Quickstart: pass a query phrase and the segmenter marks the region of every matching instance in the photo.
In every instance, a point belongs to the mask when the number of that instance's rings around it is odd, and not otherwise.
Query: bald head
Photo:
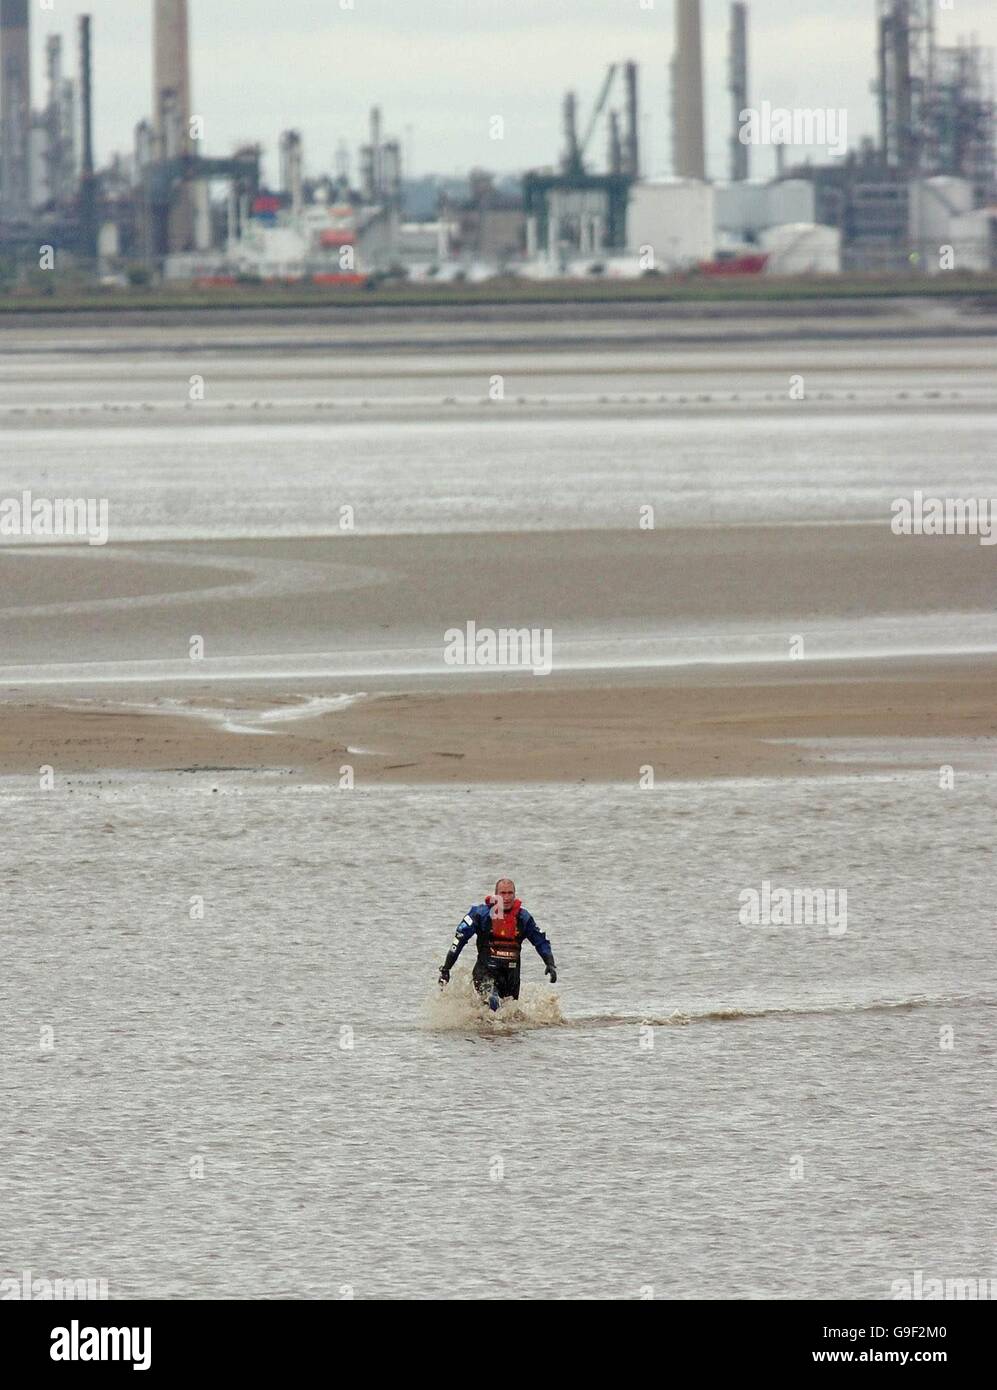
[[[511,911],[515,900],[516,895],[515,882],[509,878],[500,878],[495,884],[495,893],[502,905],[502,913]]]

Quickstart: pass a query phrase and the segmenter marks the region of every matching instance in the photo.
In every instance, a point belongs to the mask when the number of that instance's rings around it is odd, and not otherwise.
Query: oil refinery
[[[997,268],[997,194],[994,175],[995,111],[989,55],[974,38],[940,43],[933,0],[870,0],[869,81],[876,98],[878,128],[824,163],[791,162],[777,139],[775,177],[753,178],[745,121],[757,102],[750,64],[751,10],[742,0],[729,5],[727,169],[708,169],[702,0],[675,0],[671,54],[663,30],[661,71],[670,73],[670,176],[651,177],[640,138],[642,113],[652,101],[652,87],[637,62],[623,54],[586,78],[595,94],[587,108],[574,90],[562,97],[563,146],[552,163],[500,181],[481,167],[439,190],[432,210],[410,208],[411,171],[403,167],[402,140],[388,133],[380,105],[369,108],[367,140],[355,154],[341,141],[332,168],[311,167],[299,128],[279,133],[279,179],[272,189],[262,180],[263,147],[258,142],[208,156],[192,99],[189,0],[152,0],[151,110],[135,127],[130,151],[95,162],[93,51],[101,38],[88,15],[79,16],[72,60],[58,34],[44,35],[45,89],[32,93],[31,58],[37,14],[26,0],[0,0],[0,263],[5,283],[16,283],[47,243],[83,276],[113,283],[287,281],[352,284],[383,275],[422,279],[670,274],[821,274],[944,270],[946,247],[960,270],[985,271]]]

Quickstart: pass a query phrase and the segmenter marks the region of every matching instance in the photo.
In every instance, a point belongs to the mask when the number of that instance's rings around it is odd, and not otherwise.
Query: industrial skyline
[[[563,275],[606,274],[605,257],[621,264],[614,274],[717,266],[717,273],[774,273],[781,241],[813,272],[931,264],[934,236],[958,237],[964,263],[987,267],[995,260],[995,135],[992,54],[975,36],[954,39],[942,31],[934,0],[873,0],[868,68],[876,123],[863,131],[846,105],[820,107],[817,84],[803,100],[777,107],[757,68],[758,43],[747,5],[729,3],[724,84],[716,91],[709,83],[704,0],[673,0],[670,37],[654,25],[655,59],[612,56],[591,101],[579,95],[591,80],[589,64],[560,95],[560,140],[545,149],[539,138],[549,83],[537,87],[532,162],[504,181],[490,150],[503,147],[514,120],[482,76],[482,125],[464,181],[413,178],[410,123],[405,124],[410,166],[405,166],[396,105],[383,116],[381,89],[396,97],[385,70],[369,90],[367,137],[352,153],[342,130],[332,159],[310,147],[303,122],[278,131],[278,171],[265,159],[267,103],[260,101],[255,136],[219,150],[214,99],[197,88],[196,55],[207,54],[209,72],[226,71],[239,57],[198,42],[191,20],[208,8],[185,0],[149,0],[148,98],[128,150],[115,149],[102,165],[92,135],[104,83],[95,69],[94,16],[78,16],[77,83],[63,79],[61,35],[45,34],[46,100],[32,101],[29,56],[38,47],[25,0],[0,0],[1,233],[22,264],[40,230],[110,283],[135,274],[202,281],[316,276],[325,284],[367,276],[453,273]],[[649,115],[665,108],[670,149],[664,177],[650,140]],[[709,150],[707,111],[718,107],[727,132],[719,170]],[[337,30],[344,61],[358,31]],[[660,18],[652,0],[638,12]]]
[[[195,110],[205,118],[207,147],[219,153],[253,140],[264,145],[264,175],[277,182],[280,133],[290,125],[302,132],[308,164],[329,168],[341,140],[354,149],[365,137],[370,103],[389,105],[405,144],[409,172],[451,174],[480,164],[508,174],[533,166],[541,149],[554,161],[561,139],[558,94],[576,89],[582,118],[597,99],[601,59],[634,59],[642,66],[641,135],[645,172],[657,176],[673,172],[669,67],[674,33],[675,0],[653,0],[650,10],[612,0],[573,0],[569,10],[558,0],[482,0],[456,24],[451,4],[433,0],[414,6],[398,0],[358,0],[354,11],[341,11],[326,0],[304,0],[276,15],[263,0],[215,0],[190,5],[192,88]],[[788,105],[846,107],[854,137],[877,132],[876,98],[870,90],[876,21],[874,0],[835,0],[833,11],[814,0],[753,0],[751,7],[751,82],[753,99]],[[95,19],[95,141],[98,164],[131,149],[134,125],[151,114],[153,0],[93,0],[84,7]],[[706,168],[711,177],[725,177],[729,166],[728,5],[725,0],[707,0],[703,13]],[[939,35],[948,42],[975,32],[982,45],[997,46],[997,14],[989,0],[959,0],[956,11],[939,11]],[[33,11],[34,33],[61,33],[70,53],[75,45],[75,8],[60,5],[55,11]],[[44,90],[44,44],[36,37],[32,54],[34,92]],[[775,171],[775,153],[764,148],[753,155],[753,172],[763,177]],[[503,116],[503,138],[491,138],[492,116]]]

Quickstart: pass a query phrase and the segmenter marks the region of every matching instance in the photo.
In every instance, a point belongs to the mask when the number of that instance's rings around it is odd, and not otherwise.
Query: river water
[[[986,340],[966,342],[799,345],[672,352],[549,350],[363,356],[250,352],[251,341],[225,351],[132,354],[123,334],[116,355],[48,352],[0,358],[0,495],[107,497],[113,541],[341,534],[341,507],[353,508],[352,529],[361,534],[636,527],[640,506],[655,505],[655,526],[890,520],[892,501],[920,488],[927,496],[990,497],[997,493],[992,444],[997,423],[997,349]]]
[[[353,790],[294,784],[277,772],[80,777],[41,793],[36,780],[4,778],[4,969],[0,992],[4,1134],[2,1275],[107,1279],[111,1297],[889,1297],[896,1280],[993,1277],[995,774],[957,764],[953,788],[940,786],[938,751],[906,747],[894,775],[614,788],[544,786]],[[695,353],[671,361],[668,375],[627,352],[466,361],[429,355],[376,365],[318,358],[41,352],[8,359],[0,386],[0,494],[108,496],[115,541],[335,534],[346,502],[360,532],[471,532],[509,523],[532,530],[633,526],[636,507],[666,496],[658,526],[888,520],[891,500],[918,487],[940,495],[993,496],[994,351],[986,344]],[[551,990],[530,953],[521,1004],[485,1017],[472,1002],[466,956],[443,997],[434,983],[455,924],[503,871],[554,942],[561,977]],[[767,884],[847,893],[847,924],[742,925],[742,894]],[[812,412],[786,398],[790,369],[803,363],[815,395]],[[506,375],[506,401],[485,403],[493,372]],[[188,410],[188,379],[201,371],[206,398]]]
[[[292,788],[273,775],[76,782],[46,795],[14,778],[4,787],[7,888],[3,997],[5,1266],[49,1277],[107,1278],[111,1296],[540,1297],[888,1297],[896,1279],[986,1277],[992,1273],[995,977],[993,943],[995,781],[966,773],[949,792],[926,770],[858,779],[673,785],[651,790],[543,787],[448,790]],[[466,953],[443,1000],[434,980],[455,923],[498,865],[509,870],[554,946],[561,976],[552,991],[530,951],[522,1004],[485,1017],[471,1004]],[[847,890],[846,927],[752,926],[739,922],[741,892],[767,881]]]

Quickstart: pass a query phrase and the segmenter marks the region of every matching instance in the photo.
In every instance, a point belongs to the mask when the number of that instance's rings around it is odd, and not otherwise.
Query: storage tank
[[[767,189],[767,218],[766,225],[770,227],[793,223],[815,223],[816,201],[814,184],[808,179],[787,179],[771,183]]]
[[[726,233],[739,240],[747,236],[756,234],[769,223],[768,210],[768,185],[764,180],[714,184],[716,228],[720,232]]]
[[[811,223],[797,223],[771,227],[761,234],[761,245],[769,255],[766,274],[788,276],[815,274],[838,274],[841,269],[841,234],[839,229]]]
[[[648,246],[653,250],[654,268],[661,270],[679,269],[712,258],[715,240],[715,214],[713,185],[694,179],[643,181],[632,186],[628,206],[628,247],[632,253],[639,254],[642,247]]]
[[[754,237],[766,228],[789,223],[812,223],[815,219],[816,202],[813,183],[803,178],[771,182],[760,180],[715,184],[716,225],[719,231],[735,238]]]
[[[951,226],[951,239],[949,243],[953,249],[953,269],[957,271],[985,272],[997,269],[997,206],[972,211],[953,218]],[[940,267],[940,257],[936,264]]]
[[[920,252],[927,267],[938,264],[938,247],[952,243],[954,220],[973,210],[973,186],[968,180],[952,176],[934,176],[911,181],[909,192],[908,234],[914,249]]]

